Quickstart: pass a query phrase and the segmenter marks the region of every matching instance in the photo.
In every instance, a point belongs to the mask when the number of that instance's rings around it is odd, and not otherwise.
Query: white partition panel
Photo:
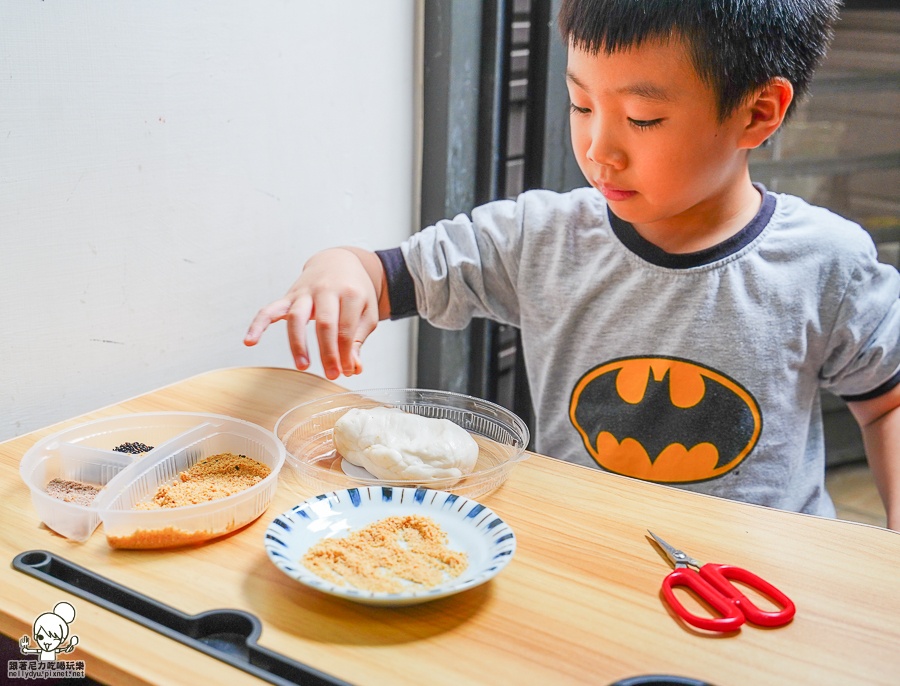
[[[284,294],[312,253],[331,245],[348,244],[374,249],[395,246],[412,231],[415,197],[415,3],[410,1],[157,0],[152,2],[4,0],[0,5],[0,387],[0,439],[5,439],[213,368],[248,365],[292,366],[283,323],[276,325],[256,348],[243,347],[242,337],[257,308]],[[343,383],[353,388],[404,386],[410,382],[410,322],[381,325],[362,350],[366,372]]]

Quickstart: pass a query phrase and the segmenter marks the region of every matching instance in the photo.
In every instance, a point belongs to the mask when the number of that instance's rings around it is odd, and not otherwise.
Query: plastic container
[[[284,447],[274,434],[255,424],[221,415],[173,412],[157,412],[126,415],[97,420],[69,428],[40,440],[22,457],[20,475],[30,489],[36,511],[46,525],[61,535],[80,542],[86,541],[102,521],[109,544],[115,547],[168,547],[204,541],[240,528],[263,513],[273,498],[285,456]],[[260,482],[243,491],[221,499],[195,505],[149,510],[134,510],[136,504],[150,500],[160,485],[174,482],[178,474],[206,457],[224,452],[246,455],[269,466],[273,472]],[[54,498],[46,493],[46,485],[55,477],[91,484],[102,488],[90,505],[79,505]],[[114,452],[112,448],[125,442],[141,442],[155,447],[142,455]]]
[[[508,410],[496,404],[466,395],[443,391],[416,389],[379,389],[338,394],[321,398],[295,407],[280,417],[274,431],[287,449],[285,483],[299,487],[299,492],[308,495],[357,486],[423,486],[473,498],[497,488],[505,481],[513,467],[528,456],[525,450],[529,441],[529,431],[524,421]],[[348,409],[387,406],[424,416],[449,419],[468,431],[479,445],[479,455],[474,471],[460,479],[450,478],[416,481],[389,481],[378,479],[344,461],[333,446],[333,425]]]

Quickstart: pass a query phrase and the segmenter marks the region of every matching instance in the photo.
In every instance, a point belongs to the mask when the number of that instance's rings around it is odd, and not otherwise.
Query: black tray
[[[257,645],[262,626],[257,617],[241,610],[215,610],[194,615],[188,615],[121,585],[52,553],[39,549],[18,554],[11,563],[15,569],[82,598],[264,680],[279,686],[351,686],[348,683]]]

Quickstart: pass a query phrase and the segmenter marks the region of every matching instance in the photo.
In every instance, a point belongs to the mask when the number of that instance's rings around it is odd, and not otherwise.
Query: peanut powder
[[[417,588],[431,588],[450,578],[458,577],[468,566],[467,553],[450,550],[446,547],[447,535],[431,518],[419,514],[385,518],[340,538],[323,539],[310,548],[301,561],[306,568],[322,578],[338,585],[351,586],[367,591],[395,593],[410,590],[410,583]]]
[[[261,481],[272,472],[268,466],[246,456],[224,453],[205,458],[178,475],[178,480],[173,484],[161,485],[150,501],[136,505],[135,510],[149,510],[178,507],[221,499],[247,489]],[[140,529],[127,536],[108,536],[107,541],[111,547],[133,549],[171,547],[199,543],[234,530],[236,526],[233,522],[222,531],[187,531],[171,526],[155,530]]]
[[[211,501],[229,496],[244,490],[258,483],[272,472],[269,467],[246,456],[224,453],[205,458],[187,470],[179,474],[180,481],[172,484],[160,486],[150,501],[136,505],[135,509],[144,510],[177,507]]]

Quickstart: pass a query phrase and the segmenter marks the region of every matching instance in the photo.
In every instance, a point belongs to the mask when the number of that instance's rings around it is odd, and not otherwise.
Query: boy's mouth
[[[621,201],[626,200],[632,197],[636,194],[636,191],[620,189],[603,183],[599,183],[595,186],[608,201]]]

